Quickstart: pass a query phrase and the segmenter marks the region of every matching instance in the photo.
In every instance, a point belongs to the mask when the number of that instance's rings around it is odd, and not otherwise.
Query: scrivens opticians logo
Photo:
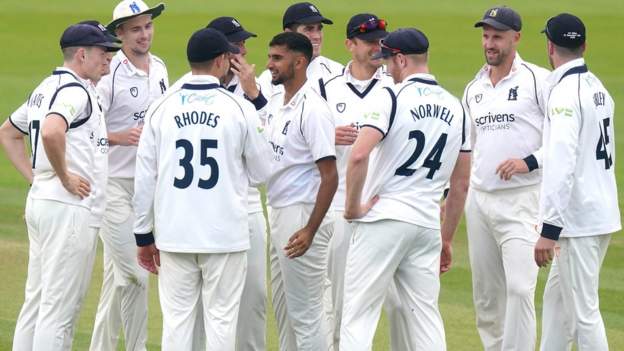
[[[493,114],[488,111],[488,114],[475,118],[476,127],[480,129],[485,132],[489,131],[506,130],[511,129],[511,125],[515,122],[516,116],[512,113],[501,113]]]

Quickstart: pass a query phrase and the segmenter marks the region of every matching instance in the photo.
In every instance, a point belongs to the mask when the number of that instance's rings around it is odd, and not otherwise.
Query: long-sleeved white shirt
[[[134,207],[136,216],[135,229],[138,245],[148,244],[154,238],[158,249],[170,252],[214,253],[243,251],[249,248],[247,201],[247,185],[265,182],[268,177],[271,151],[265,139],[262,135],[258,117],[254,108],[249,102],[220,87],[218,79],[211,76],[192,76],[178,88],[171,89],[149,108],[137,153],[135,181]]]
[[[548,79],[552,87],[547,105],[547,118],[544,128],[544,142],[543,179],[540,202],[540,219],[543,224],[541,232],[542,236],[556,240],[559,236],[566,237],[576,237],[614,233],[621,229],[614,164],[615,156],[613,124],[614,110],[613,100],[599,79],[588,70],[582,58],[569,62],[557,68]]]

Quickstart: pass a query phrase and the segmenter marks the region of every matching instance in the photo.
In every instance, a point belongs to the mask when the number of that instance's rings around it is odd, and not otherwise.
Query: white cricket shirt
[[[485,65],[465,89],[462,101],[464,108],[472,123],[473,154],[470,186],[482,191],[495,191],[501,189],[508,189],[537,184],[541,181],[541,169],[535,169],[526,174],[516,174],[509,180],[502,180],[496,173],[497,165],[510,158],[523,159],[532,154],[538,164],[541,164],[540,148],[542,144],[542,134],[545,104],[543,95],[546,90],[546,80],[549,72],[545,69],[524,61],[516,54],[510,73],[493,87],[490,78],[490,65]]]
[[[167,70],[162,60],[150,53],[149,74],[135,67],[128,59],[121,49],[113,57],[110,65],[111,73],[100,80],[97,85],[97,90],[101,100],[107,124],[108,132],[118,132],[142,125],[146,111],[152,102],[164,94],[169,84]],[[136,146],[130,146],[112,145],[109,151],[109,178],[134,178]]]
[[[469,130],[469,122],[458,99],[437,84],[433,75],[426,74],[413,74],[392,89],[382,89],[369,107],[370,111],[366,116],[363,128],[375,128],[385,136],[377,146],[378,150],[371,161],[363,193],[362,201],[366,201],[375,195],[379,195],[379,200],[365,216],[356,221],[371,222],[386,219],[396,220],[434,229],[440,229],[439,204],[445,186],[448,182],[461,150],[469,152],[470,148]]]
[[[30,144],[32,153],[33,183],[29,192],[29,196],[35,199],[53,200],[69,204],[91,208],[94,194],[82,199],[78,196],[70,193],[65,189],[52,167],[43,146],[41,135],[41,130],[46,122],[46,117],[50,114],[57,114],[63,116],[67,124],[65,157],[68,171],[85,178],[90,184],[95,185],[94,165],[102,111],[97,101],[97,95],[90,81],[81,79],[76,73],[66,67],[58,67],[51,76],[45,79],[32,92],[27,102],[15,111],[9,118],[14,127],[30,137]]]
[[[136,216],[135,229],[137,236],[153,232],[158,249],[171,252],[217,253],[243,251],[249,248],[247,197],[248,184],[260,184],[269,176],[270,150],[262,134],[257,114],[252,104],[220,87],[218,79],[212,76],[192,76],[180,88],[172,89],[150,107],[138,148],[135,181],[135,192],[133,202]]]
[[[359,130],[364,122],[365,115],[369,112],[367,105],[373,105],[377,102],[372,100],[377,92],[385,87],[394,85],[392,78],[386,74],[384,67],[380,67],[375,73],[372,78],[366,81],[360,81],[356,79],[351,75],[350,68],[351,62],[349,62],[345,68],[343,73],[328,80],[320,86],[321,95],[325,98],[328,103],[337,127],[342,126],[354,125]],[[344,211],[346,194],[346,174],[349,156],[353,145],[336,145],[337,166],[339,178],[339,184],[332,204],[334,209],[338,211]]]
[[[544,171],[540,202],[540,217],[543,224],[542,235],[555,239],[559,234],[563,237],[576,237],[607,234],[615,232],[621,229],[615,173],[615,164],[614,101],[599,79],[588,70],[582,58],[569,62],[557,68],[548,79],[553,86],[547,105],[547,119],[544,130]]]
[[[335,125],[327,103],[322,98],[312,87],[308,80],[288,102],[284,102],[284,92],[277,92],[269,101],[266,122],[267,129],[265,133],[273,150],[271,164],[272,174],[267,184],[267,196],[268,204],[276,209],[296,204],[315,204],[320,182],[320,174],[316,165],[317,161],[328,158],[335,158]]]

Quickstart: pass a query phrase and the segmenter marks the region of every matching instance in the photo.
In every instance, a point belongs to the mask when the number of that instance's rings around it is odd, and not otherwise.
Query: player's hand
[[[524,160],[520,159],[509,159],[499,164],[496,170],[496,174],[498,174],[502,180],[510,180],[514,174],[523,174],[529,172],[528,166]]]
[[[232,55],[230,60],[231,66],[231,70],[239,79],[242,88],[245,94],[249,99],[253,99],[257,98],[260,92],[256,84],[255,75],[255,64],[248,64],[244,57],[240,55]]]
[[[358,135],[358,131],[354,125],[346,125],[344,126],[340,126],[336,127],[335,132],[335,145],[352,145],[355,141]]]
[[[78,196],[82,199],[89,196],[91,190],[90,187],[90,183],[84,178],[68,171],[66,176],[61,178],[62,185],[67,191],[74,195]]]
[[[284,248],[285,254],[287,257],[292,259],[300,256],[304,255],[307,250],[311,246],[315,233],[306,227],[304,227],[291,236],[287,244]]]
[[[154,274],[158,274],[158,267],[160,267],[160,262],[159,251],[153,243],[142,247],[138,247],[137,252],[137,256],[138,262],[141,267]]]
[[[443,240],[441,252],[440,267],[440,274],[442,274],[449,271],[451,267],[452,263],[452,243],[450,242],[444,242]]]
[[[545,267],[553,260],[554,256],[554,250],[556,243],[556,241],[546,238],[540,236],[535,246],[534,252],[534,256],[536,264],[540,267]]]
[[[117,132],[117,140],[116,144],[124,146],[136,146],[138,145],[143,126],[140,126],[131,128],[127,130],[121,132]]]
[[[360,205],[354,209],[345,208],[344,217],[347,220],[352,220],[364,217],[377,202],[379,200],[379,196],[375,194],[369,201],[365,203]]]

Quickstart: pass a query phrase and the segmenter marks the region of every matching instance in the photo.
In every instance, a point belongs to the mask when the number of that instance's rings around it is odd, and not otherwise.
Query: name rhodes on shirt
[[[199,124],[208,126],[212,128],[216,128],[219,120],[220,116],[211,112],[201,111],[191,111],[189,112],[183,112],[179,114],[174,116],[174,119],[178,128],[182,128],[191,125],[197,125]]]
[[[487,131],[504,130],[511,129],[511,123],[515,121],[516,116],[512,113],[499,113],[495,114],[489,113],[483,116],[477,117],[475,119],[476,128],[477,127],[481,128],[482,131]]]

